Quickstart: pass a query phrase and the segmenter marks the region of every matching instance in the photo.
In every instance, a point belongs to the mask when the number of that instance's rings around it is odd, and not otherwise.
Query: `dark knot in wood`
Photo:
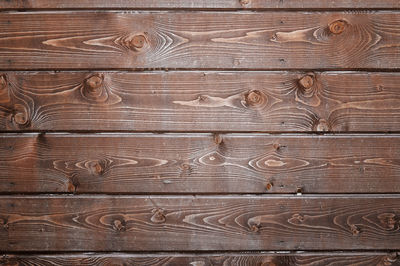
[[[2,90],[6,88],[7,86],[7,81],[5,75],[0,75],[0,90]]]
[[[104,80],[104,76],[99,74],[100,75],[94,75],[85,80],[84,85],[81,91],[82,95],[86,100],[100,103],[105,102],[108,98],[108,93],[105,87]]]
[[[91,173],[97,175],[101,175],[103,174],[105,170],[100,161],[94,160],[96,161],[89,161],[86,166]]]
[[[253,223],[251,224],[250,224],[249,228],[251,232],[258,233],[260,231],[261,227],[261,225],[259,224]]]
[[[355,225],[351,225],[350,228],[353,236],[357,236],[361,233],[361,229]]]
[[[329,27],[330,32],[334,34],[340,34],[345,30],[347,26],[347,22],[343,20],[336,20],[328,25]]]
[[[248,5],[250,2],[250,0],[239,0],[239,3],[243,6]]]
[[[152,218],[151,216],[151,221],[154,223],[161,224],[159,223],[164,223],[166,220],[166,218],[163,212],[163,210],[157,209],[152,211],[153,213]]]
[[[28,123],[28,119],[25,113],[19,112],[14,115],[14,120],[16,124],[21,125],[26,125],[24,124]]]
[[[93,75],[95,76],[92,76],[86,80],[86,88],[90,91],[94,91],[101,87],[101,86],[103,82],[103,78],[97,75]]]
[[[140,49],[143,48],[146,42],[146,40],[145,36],[141,35],[136,35],[131,39],[130,44],[132,48]]]
[[[398,228],[400,227],[400,223],[397,227],[397,225],[400,221],[398,221],[399,219],[400,218],[395,215],[397,214],[391,213],[383,213],[378,215],[378,218],[382,226],[383,227],[387,230],[398,230]]]
[[[126,223],[123,219],[122,221],[117,219],[115,221],[114,219],[113,225],[113,229],[117,231],[125,231],[126,229]]]
[[[218,145],[222,144],[223,141],[223,137],[219,134],[214,134],[214,142]]]
[[[263,108],[266,104],[267,102],[267,98],[263,93],[258,90],[252,90],[245,94],[245,102],[246,106],[252,108],[259,109]]]
[[[329,123],[329,122],[324,119],[320,119],[314,123],[313,130],[317,131],[318,132],[327,132],[331,130]]]
[[[273,185],[273,183],[272,182],[268,182],[266,185],[266,190],[268,190],[268,191],[272,189]]]
[[[385,256],[384,260],[384,264],[382,265],[392,265],[397,262],[399,258],[399,254],[397,252],[394,252],[390,253],[386,256]]]
[[[20,127],[25,127],[29,126],[30,122],[29,115],[27,110],[24,106],[18,105],[16,105],[15,108],[15,112],[13,116],[13,119],[14,123]]]
[[[314,83],[314,76],[309,74],[300,79],[298,83],[299,83],[300,87],[306,91],[310,90],[313,87]]]

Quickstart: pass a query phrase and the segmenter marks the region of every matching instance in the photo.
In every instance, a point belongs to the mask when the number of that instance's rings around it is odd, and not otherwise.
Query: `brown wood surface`
[[[287,72],[152,72],[148,73],[122,72],[65,72],[59,73],[37,72],[7,72],[0,76],[0,131],[62,131],[85,130],[102,131],[182,131],[213,132],[217,131],[300,132],[387,132],[400,131],[400,73],[369,73],[325,72],[312,74]]]
[[[374,196],[369,195],[355,196],[326,196],[322,198],[313,196],[282,196],[278,197],[242,196],[61,196],[0,196],[0,243],[0,250],[5,252],[14,251],[148,251],[197,250],[195,251],[221,250],[396,250],[400,249],[400,195]]]
[[[270,136],[254,134],[232,134],[224,135],[198,134],[114,134],[80,135],[42,134],[4,135],[0,135],[0,193],[44,193],[63,192],[86,193],[288,193],[295,194],[299,188],[302,193],[396,193],[400,191],[400,136],[364,136],[360,135],[336,136],[312,136],[302,135],[280,136]]]
[[[333,0],[284,0],[215,0],[149,0],[71,0],[5,0],[0,0],[0,9],[57,9],[70,8],[74,9],[81,8],[91,8],[95,9],[102,8],[118,8],[125,9],[129,8],[140,9],[173,9],[177,8],[194,9],[237,9],[242,8],[249,9],[322,9],[349,8],[353,9],[360,8],[387,8],[391,9],[400,8],[400,2],[397,0]]]
[[[242,266],[324,266],[328,265],[333,266],[354,265],[361,266],[400,266],[400,259],[396,252],[386,253],[310,253],[312,252],[293,254],[265,253],[256,253],[232,253],[210,254],[199,253],[195,254],[187,254],[183,253],[179,254],[135,254],[129,253],[93,254],[74,254],[70,255],[66,254],[42,255],[5,255],[0,258],[0,263],[7,265],[19,266],[26,265],[93,265],[99,266],[120,265],[153,266],[179,266],[183,265],[196,266],[225,266],[229,265]]]
[[[70,12],[0,13],[0,70],[33,69],[140,69],[144,68],[215,69],[368,69],[378,68],[400,69],[399,49],[400,45],[400,13],[396,11],[384,12],[263,12],[259,13],[207,12],[194,12],[189,14],[181,12],[136,13],[135,12]]]

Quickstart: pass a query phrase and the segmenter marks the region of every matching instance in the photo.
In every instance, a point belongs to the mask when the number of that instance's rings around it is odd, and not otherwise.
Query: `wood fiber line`
[[[41,134],[17,135],[2,134],[0,138],[0,193],[137,193],[314,193],[396,193],[400,191],[400,137],[396,135],[388,136],[358,136],[354,135],[342,136],[278,136],[246,135],[176,134],[157,135],[147,134],[122,134],[80,135]]]
[[[241,132],[246,131],[271,132],[400,132],[400,73],[360,73],[338,72],[314,73],[272,72],[154,72],[150,73],[86,72],[64,72],[60,73],[34,72],[6,72],[0,75],[0,130],[5,131],[153,131]]]
[[[257,253],[237,253],[207,254],[150,254],[137,255],[135,254],[95,254],[97,253],[85,254],[65,255],[61,254],[47,255],[5,255],[0,258],[0,263],[19,266],[28,265],[55,265],[75,265],[98,266],[121,265],[150,266],[165,266],[182,265],[205,266],[224,266],[228,265],[243,266],[252,266],[256,265],[267,266],[324,266],[328,265],[333,266],[353,265],[362,266],[400,266],[400,259],[396,252],[390,253],[368,253],[368,252],[352,254],[353,253],[314,253],[306,252],[297,254],[279,254]]]
[[[68,12],[0,13],[0,70],[57,69],[140,69],[146,68],[213,69],[353,69],[389,69],[398,70],[400,66],[399,46],[400,42],[400,12],[359,12],[279,12],[245,13],[192,12],[188,21],[188,13],[180,12],[137,13],[127,12]]]
[[[50,196],[38,197],[18,196],[14,197],[6,196],[0,197],[0,237],[0,248],[3,252],[44,251],[165,251],[252,250],[256,251],[267,250],[400,250],[400,196],[352,196],[328,197],[305,196],[265,197],[250,196],[230,197],[174,196],[167,197],[155,196],[90,196],[58,197]]]
[[[39,8],[44,9],[85,8],[113,8],[163,9],[177,9],[181,8],[188,9],[249,9],[315,9],[348,8],[353,9],[360,8],[364,9],[373,8],[400,8],[400,3],[396,0],[337,0],[333,1],[329,0],[321,0],[317,1],[313,0],[225,0],[216,0],[212,1],[208,0],[136,0],[115,0],[111,1],[107,0],[71,0],[67,1],[63,0],[0,0],[0,9],[35,9]]]

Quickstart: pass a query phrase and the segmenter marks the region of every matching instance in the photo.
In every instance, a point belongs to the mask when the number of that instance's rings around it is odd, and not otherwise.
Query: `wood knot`
[[[25,113],[21,112],[18,112],[14,115],[14,119],[15,123],[21,126],[27,124],[29,120]]]
[[[190,166],[189,164],[182,164],[181,167],[183,171],[189,171],[191,167]]]
[[[259,108],[263,108],[266,104],[267,100],[267,98],[263,93],[258,90],[252,90],[245,94],[245,104],[247,107],[259,109]]]
[[[96,161],[90,161],[86,163],[86,166],[89,171],[93,174],[98,175],[103,175],[105,170],[100,161],[94,160]]]
[[[103,83],[103,79],[102,77],[98,75],[94,75],[87,79],[86,78],[85,84],[86,82],[86,88],[91,91],[94,91],[101,87],[102,83]]]
[[[7,86],[7,81],[5,75],[0,75],[0,90],[2,90],[6,88]]]
[[[252,223],[254,224],[250,224],[249,228],[251,232],[258,233],[260,231],[261,227],[261,226],[262,225],[258,224]]]
[[[299,214],[293,214],[291,218],[287,221],[292,224],[296,224],[296,225],[304,223],[305,219],[305,217],[303,215]]]
[[[387,256],[385,256],[383,263],[383,265],[388,266],[392,265],[397,262],[399,255],[398,257],[398,253],[394,252],[387,254]]]
[[[266,185],[266,190],[269,191],[273,188],[273,183],[272,182],[268,182]]]
[[[248,5],[250,2],[250,0],[239,0],[239,3],[243,6]]]
[[[311,90],[314,84],[314,76],[310,74],[307,75],[302,77],[298,82],[300,86],[303,90],[307,92],[307,91]]]
[[[219,134],[214,134],[214,142],[218,145],[220,145],[223,141],[223,137]]]
[[[164,223],[166,220],[166,218],[164,214],[162,209],[156,209],[152,211],[153,215],[152,214],[151,221],[154,223],[158,223],[156,224]]]
[[[328,25],[331,33],[336,34],[340,34],[344,31],[347,26],[347,22],[344,20],[337,20],[332,22]]]
[[[395,229],[397,230],[396,226],[397,224],[397,216],[393,213],[383,213],[378,215],[378,218],[382,226],[387,230],[391,230]]]
[[[275,143],[272,145],[274,150],[278,152],[288,147],[286,145],[282,145],[278,143]]]
[[[330,131],[330,126],[328,122],[324,119],[319,119],[314,125],[313,129],[318,132],[326,132]]]
[[[351,225],[350,228],[351,232],[353,236],[357,236],[361,233],[361,229],[355,225]]]
[[[126,223],[123,219],[122,221],[117,219],[113,221],[113,229],[116,231],[125,231],[126,229]]]
[[[108,98],[108,93],[105,87],[104,80],[104,76],[99,74],[100,75],[94,75],[90,77],[85,80],[84,85],[81,91],[82,94],[85,99],[89,101],[98,102],[105,102]]]
[[[13,116],[13,119],[14,123],[20,127],[25,127],[29,126],[30,122],[29,116],[27,111],[25,107],[21,105],[16,105],[15,108],[15,112]]]
[[[133,37],[130,42],[130,46],[135,49],[139,49],[143,48],[146,42],[146,40],[145,36],[141,35],[137,35],[133,36]]]

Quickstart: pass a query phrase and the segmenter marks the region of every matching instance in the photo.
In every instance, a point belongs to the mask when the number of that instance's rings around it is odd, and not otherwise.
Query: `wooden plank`
[[[34,196],[0,197],[0,221],[3,225],[0,229],[0,250],[5,252],[40,251],[143,251],[234,250],[395,250],[400,249],[399,219],[400,215],[400,196],[329,196],[325,197],[305,196],[267,197],[251,196],[97,196]]]
[[[43,72],[10,72],[0,75],[2,99],[0,103],[0,131],[70,131],[74,130],[93,131],[190,131],[197,132],[224,131],[247,132],[251,131],[264,132],[391,132],[400,131],[400,73],[364,73],[330,72],[310,74],[287,72],[160,72],[142,73],[106,72],[96,73],[74,72],[51,73]]]
[[[400,191],[400,136],[394,135],[356,136],[308,136],[304,135],[280,136],[269,136],[253,134],[232,135],[190,134],[165,134],[161,135],[143,134],[104,134],[96,135],[26,134],[24,135],[0,135],[0,193],[51,193],[55,192],[98,193],[296,193],[299,188],[302,193],[396,193]]]
[[[316,253],[308,252],[292,254],[266,253],[268,252],[258,253],[234,253],[206,254],[202,253],[190,254],[171,254],[167,253],[161,254],[143,254],[121,253],[101,254],[97,253],[83,254],[63,254],[41,255],[37,254],[31,255],[9,255],[7,254],[0,258],[0,263],[7,265],[85,265],[121,265],[151,266],[171,265],[220,266],[232,265],[249,266],[259,265],[264,266],[271,265],[294,266],[298,265],[305,266],[346,265],[369,266],[378,266],[383,265],[400,266],[400,259],[396,252],[390,253],[369,252],[357,253]]]
[[[213,1],[207,0],[117,0],[110,1],[104,0],[71,0],[67,1],[63,0],[16,0],[10,1],[4,0],[0,0],[0,9],[55,9],[74,8],[114,8],[153,9],[172,9],[176,8],[193,9],[284,9],[329,9],[348,8],[355,9],[360,8],[364,9],[371,8],[400,8],[400,4],[398,0],[381,0],[377,1],[371,0],[321,0],[317,1],[313,0],[287,0],[283,1],[277,0],[215,0]]]
[[[400,69],[399,49],[400,45],[400,12],[282,12],[242,13],[192,12],[188,21],[188,13],[180,12],[137,13],[136,12],[68,12],[0,13],[0,70],[31,69],[140,69],[144,68],[217,69],[369,69],[377,68]]]

